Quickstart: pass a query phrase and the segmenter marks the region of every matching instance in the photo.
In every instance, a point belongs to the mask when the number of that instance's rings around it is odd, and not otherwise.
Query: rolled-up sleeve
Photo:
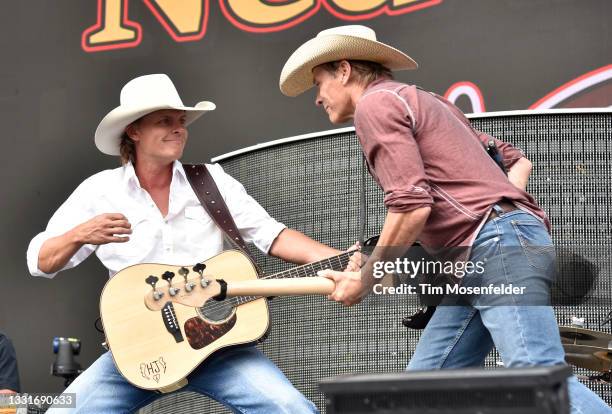
[[[208,165],[208,168],[216,183],[228,207],[237,227],[245,241],[253,243],[257,248],[267,255],[275,239],[286,226],[271,217],[261,205],[247,193],[243,185],[228,174],[224,172],[223,168],[218,164]]]
[[[92,184],[86,179],[58,209],[51,218],[45,230],[34,237],[29,244],[26,255],[28,268],[31,275],[49,278],[53,278],[59,271],[55,273],[46,273],[40,270],[38,266],[39,256],[42,245],[48,240],[54,237],[64,234],[78,225],[92,218],[95,214],[88,204],[88,187]],[[83,245],[71,258],[67,263],[60,271],[72,268],[79,264],[95,251],[95,246],[91,245]]]
[[[384,204],[392,212],[408,212],[418,208],[433,205],[433,200],[418,146],[412,131],[413,113],[404,98],[391,91],[382,90],[363,97],[357,105],[355,116],[355,125],[370,171],[384,191]]]

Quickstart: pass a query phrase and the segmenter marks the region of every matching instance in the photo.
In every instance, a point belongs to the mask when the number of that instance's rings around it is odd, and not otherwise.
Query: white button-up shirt
[[[29,271],[34,276],[53,277],[57,273],[47,274],[38,269],[38,259],[41,246],[46,240],[65,233],[80,224],[98,215],[106,213],[123,213],[131,224],[132,233],[128,242],[93,245],[86,244],[79,249],[62,270],[76,266],[94,252],[112,276],[125,267],[140,263],[159,263],[175,265],[192,265],[217,254],[223,250],[224,235],[201,205],[187,180],[182,164],[175,160],[170,188],[168,214],[164,218],[148,193],[141,187],[131,162],[116,169],[103,171],[86,179],[59,208],[51,218],[45,231],[34,237],[28,246],[27,259]],[[266,254],[276,237],[286,227],[274,219],[248,194],[240,183],[224,172],[220,165],[214,164],[207,167],[219,189],[241,234],[246,241],[253,243]]]

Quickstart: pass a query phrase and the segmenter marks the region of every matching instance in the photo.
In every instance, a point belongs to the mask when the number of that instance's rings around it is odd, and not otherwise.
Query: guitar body
[[[106,338],[118,370],[129,382],[139,388],[169,392],[186,385],[186,376],[201,364],[209,355],[224,347],[255,342],[267,332],[269,325],[269,313],[266,298],[260,298],[234,307],[230,304],[210,300],[198,308],[168,301],[162,310],[152,310],[145,306],[144,296],[153,289],[144,281],[150,274],[158,277],[168,270],[176,275],[172,283],[181,279],[179,270],[181,266],[157,264],[139,264],[127,268],[119,272],[107,282],[101,295],[100,310]],[[233,281],[257,280],[258,275],[253,263],[241,252],[230,249],[204,262],[204,276],[211,279],[224,279],[228,284]],[[167,285],[166,281],[160,281],[159,285]]]

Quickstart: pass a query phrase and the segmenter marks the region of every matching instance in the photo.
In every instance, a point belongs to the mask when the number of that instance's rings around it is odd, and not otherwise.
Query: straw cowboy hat
[[[313,86],[312,71],[318,65],[329,62],[341,60],[365,60],[379,63],[392,70],[417,69],[417,63],[406,54],[388,45],[377,41],[375,32],[366,26],[356,25],[349,25],[328,29],[321,32],[314,38],[301,45],[288,59],[281,73],[279,85],[282,93],[288,96],[297,96]]]
[[[207,101],[199,102],[193,107],[188,107],[183,104],[174,85],[168,76],[164,74],[152,74],[138,77],[130,81],[122,88],[120,96],[120,105],[111,111],[102,119],[95,132],[95,144],[100,151],[109,155],[120,155],[120,143],[121,137],[126,127],[143,116],[155,111],[165,109],[173,109],[186,111],[186,125],[188,125],[205,113],[215,109],[215,104]]]

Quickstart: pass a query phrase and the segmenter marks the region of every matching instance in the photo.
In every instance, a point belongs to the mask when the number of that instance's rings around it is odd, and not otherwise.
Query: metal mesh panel
[[[612,251],[612,228],[610,218],[612,171],[612,113],[594,114],[540,114],[478,118],[471,120],[476,128],[489,133],[522,149],[535,166],[528,189],[550,216],[553,226],[553,238],[558,246],[570,248],[599,266],[600,270],[595,301],[587,305],[556,307],[559,324],[568,324],[571,315],[586,317],[588,327],[595,329],[612,307],[610,259]],[[318,379],[348,372],[383,372],[402,371],[413,352],[420,334],[401,326],[401,318],[417,307],[412,295],[371,295],[361,305],[347,309],[322,297],[275,298],[271,303],[272,329],[267,341],[260,346],[288,377],[294,385],[323,410],[323,397],[317,388]],[[220,162],[225,170],[243,184],[247,190],[271,215],[287,225],[339,249],[349,247],[358,238],[359,206],[362,162],[359,145],[353,131],[287,143],[241,154]],[[142,411],[149,413],[173,412],[180,403],[182,412],[226,413],[230,412],[199,394],[167,395]],[[381,192],[368,175],[366,187],[368,218],[367,235],[377,234],[381,229],[385,213]],[[272,258],[266,257],[256,251],[258,259],[268,274],[292,267]],[[610,404],[612,400],[611,385],[587,383]],[[487,366],[495,367],[499,357],[493,352],[487,360]],[[583,370],[576,370],[576,374],[589,374]],[[608,324],[603,330],[612,332]]]

